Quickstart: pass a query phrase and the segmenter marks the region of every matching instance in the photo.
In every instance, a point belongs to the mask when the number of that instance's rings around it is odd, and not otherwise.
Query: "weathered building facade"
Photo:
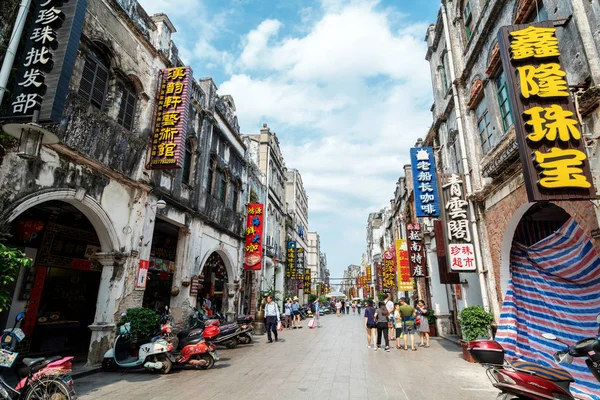
[[[308,197],[304,188],[300,172],[296,169],[288,169],[286,172],[286,198],[288,216],[291,222],[288,227],[287,240],[294,242],[295,246],[296,256],[295,260],[297,269],[304,271],[306,264],[307,241],[308,223]],[[304,302],[308,301],[308,294],[305,295],[304,287],[300,288],[301,285],[297,284],[288,277],[286,272],[286,278],[288,278],[286,285],[287,292],[292,291],[300,298],[305,298]],[[304,281],[304,277],[295,279],[296,282]]]
[[[169,304],[178,323],[184,322],[191,305],[196,305],[203,298],[209,299],[213,310],[233,315],[238,304],[243,252],[243,215],[247,177],[244,145],[240,133],[231,96],[219,96],[211,79],[191,80],[187,141],[184,145],[182,168],[173,170],[148,170],[146,166],[155,110],[159,69],[183,66],[170,35],[176,30],[165,14],[147,15],[135,0],[91,0],[87,6],[82,32],[61,123],[43,126],[58,136],[60,143],[41,147],[38,154],[26,157],[18,152],[18,142],[2,135],[2,144],[6,151],[0,165],[0,222],[9,244],[22,249],[34,260],[34,269],[20,272],[19,279],[11,289],[14,293],[12,309],[1,315],[0,325],[20,311],[27,310],[28,352],[45,353],[71,348],[88,353],[88,361],[96,364],[110,345],[120,313],[131,307],[159,308]],[[10,98],[6,95],[3,105],[5,110]],[[15,62],[24,62],[21,53]]]

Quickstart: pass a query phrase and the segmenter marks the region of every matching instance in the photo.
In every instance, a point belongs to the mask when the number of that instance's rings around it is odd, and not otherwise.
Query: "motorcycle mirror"
[[[548,333],[544,333],[543,332],[542,337],[549,340],[557,340],[558,338],[553,334]]]
[[[18,313],[15,319],[15,323],[19,323],[21,321],[25,318],[25,313],[23,312],[19,312],[21,313]]]
[[[121,317],[125,317],[127,315],[126,312],[122,312],[124,313],[121,313]]]
[[[597,323],[600,325],[600,314],[598,314],[596,318]]]

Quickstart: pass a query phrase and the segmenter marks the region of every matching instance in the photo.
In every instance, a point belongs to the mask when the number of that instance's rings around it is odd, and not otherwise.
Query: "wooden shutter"
[[[434,224],[436,245],[439,271],[440,279],[440,284],[460,284],[460,279],[459,274],[455,272],[450,272],[447,263],[447,257],[444,236],[442,221],[440,220],[434,220]]]
[[[101,109],[103,107],[107,89],[109,76],[108,69],[103,65],[97,62],[93,90],[91,96],[90,103]]]
[[[137,100],[134,90],[124,84],[121,84],[121,88],[123,93],[120,106],[119,113],[117,119],[118,123],[125,127],[127,129],[131,130],[133,126],[136,102]]]
[[[93,105],[101,109],[103,108],[109,79],[109,74],[108,67],[92,54],[90,54],[86,57],[78,94]]]
[[[96,68],[96,62],[89,57],[87,57],[85,62],[79,89],[79,95],[83,97],[86,101],[90,102],[90,97],[92,90]]]

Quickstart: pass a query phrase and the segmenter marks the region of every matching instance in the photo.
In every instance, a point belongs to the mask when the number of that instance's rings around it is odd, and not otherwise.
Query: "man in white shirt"
[[[265,315],[266,319],[266,328],[268,339],[268,343],[273,343],[271,332],[273,332],[275,342],[279,341],[278,340],[277,326],[280,321],[280,314],[279,309],[277,305],[273,300],[271,296],[267,296],[267,303],[264,310]]]
[[[392,328],[389,328],[389,336],[390,340],[395,340],[395,330],[393,327],[394,326],[393,321],[394,309],[394,305],[391,299],[391,294],[388,294],[385,299],[385,306],[389,313],[391,323],[392,321]]]

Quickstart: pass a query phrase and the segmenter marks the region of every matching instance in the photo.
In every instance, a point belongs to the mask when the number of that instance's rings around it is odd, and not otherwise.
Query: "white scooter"
[[[134,338],[130,330],[130,323],[126,323],[119,328],[120,333],[115,342],[114,347],[105,353],[102,365],[103,369],[108,370],[113,370],[118,367],[123,368],[138,368],[142,367],[151,371],[165,374],[169,373],[172,367],[172,363],[176,361],[174,356],[170,353],[173,351],[173,345],[160,337],[156,337],[150,342],[137,347],[133,341]]]

